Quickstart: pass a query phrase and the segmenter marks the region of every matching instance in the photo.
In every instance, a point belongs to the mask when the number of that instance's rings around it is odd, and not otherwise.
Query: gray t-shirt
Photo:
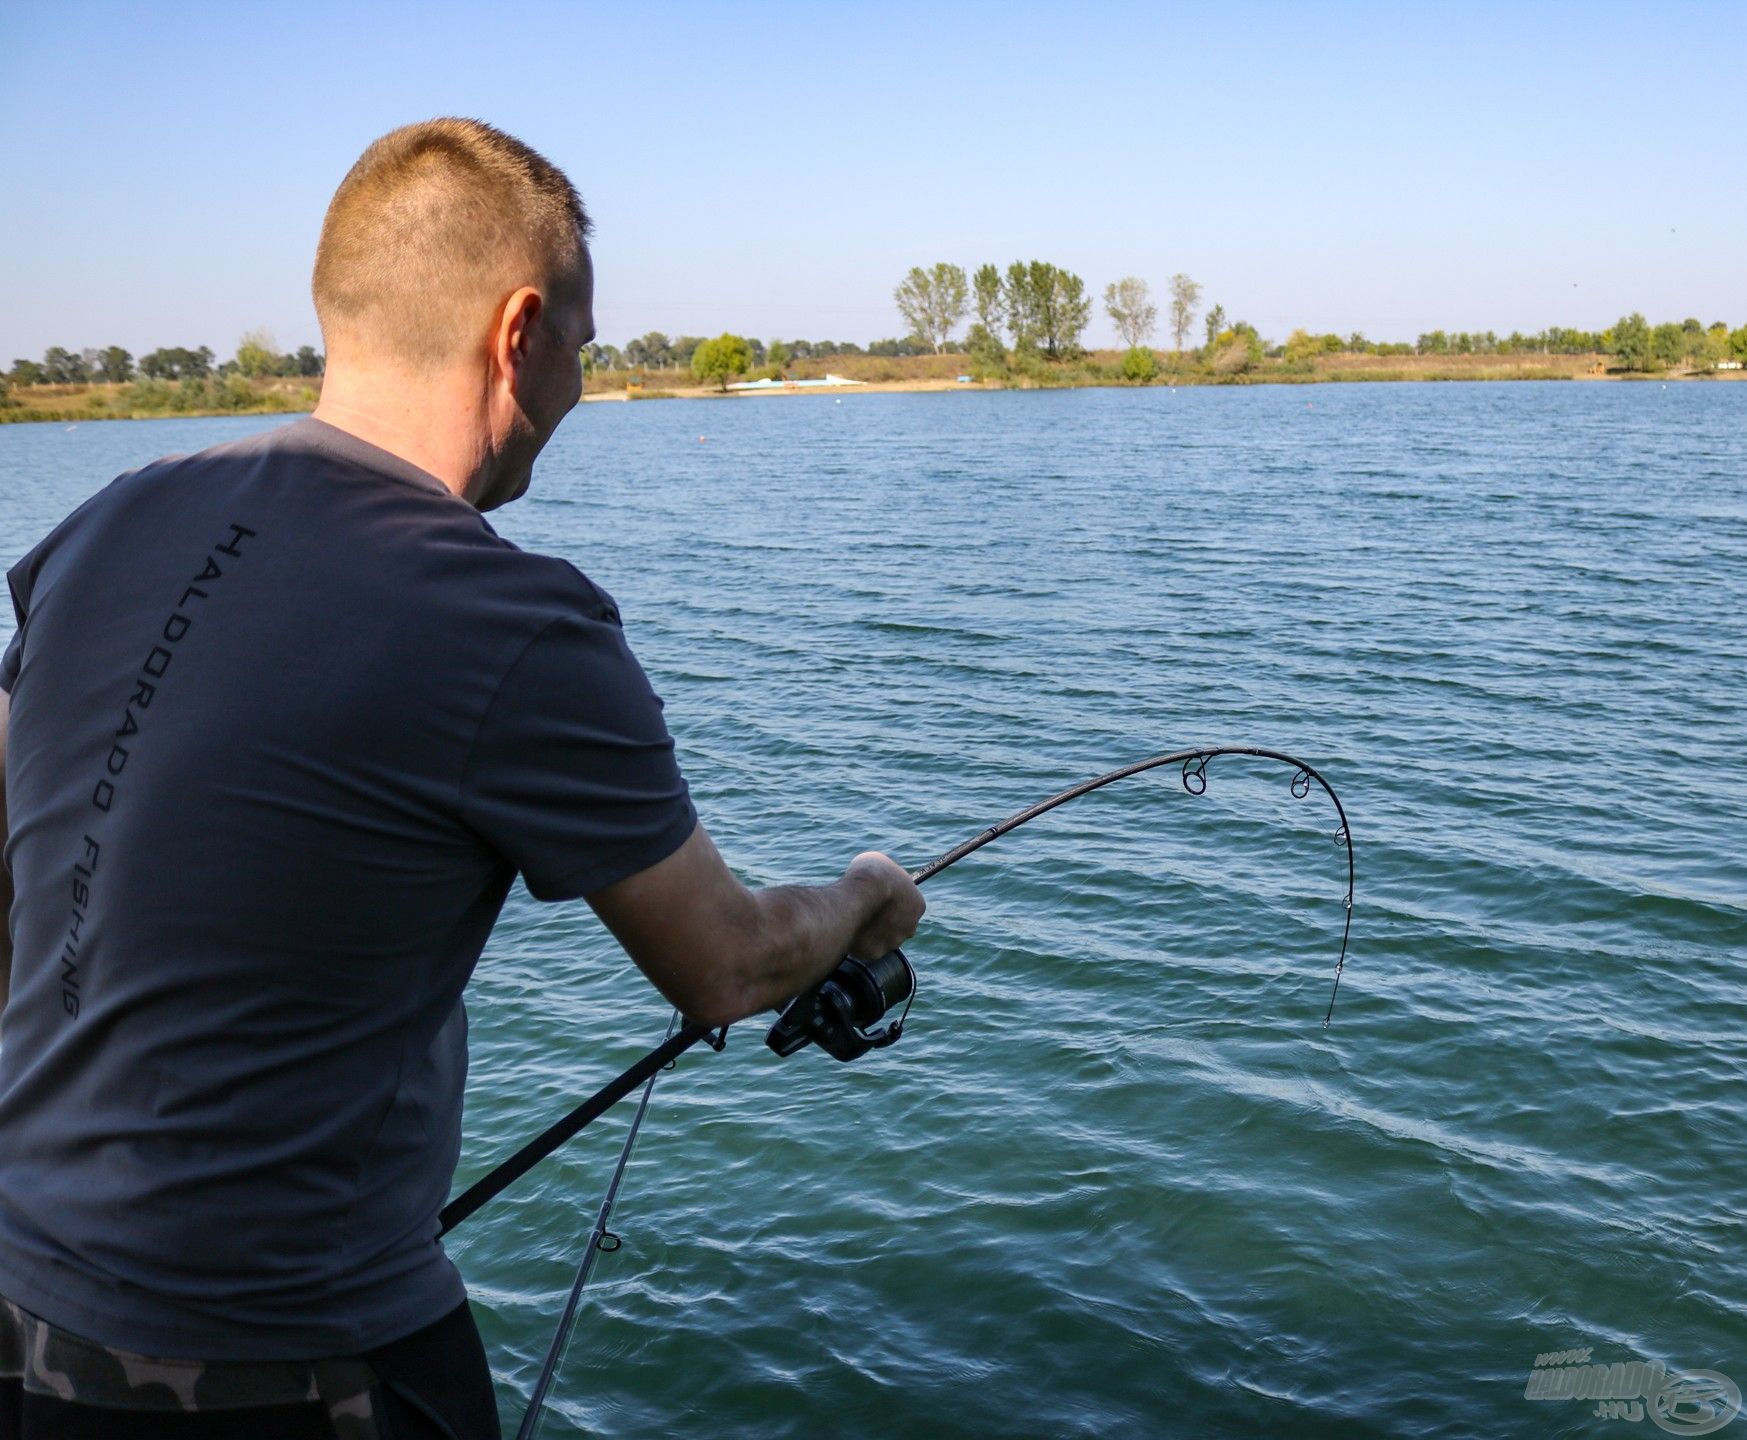
[[[566,562],[519,551],[430,474],[322,422],[310,419],[121,476],[71,515],[8,574],[18,628],[0,663],[0,688],[12,693],[7,776],[15,958],[10,1002],[0,1023],[0,1293],[62,1328],[135,1352],[213,1359],[313,1358],[374,1348],[440,1318],[464,1293],[435,1233],[457,1159],[467,1037],[461,995],[517,872],[544,901],[585,896],[656,863],[682,845],[696,821],[657,699],[625,642],[613,600]]]

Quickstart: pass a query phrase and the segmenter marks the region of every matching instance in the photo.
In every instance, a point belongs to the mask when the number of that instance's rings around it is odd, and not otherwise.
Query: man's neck
[[[444,375],[412,378],[400,373],[389,375],[343,366],[328,369],[314,417],[398,457],[436,477],[459,498],[470,499],[491,461],[482,404],[465,377]]]

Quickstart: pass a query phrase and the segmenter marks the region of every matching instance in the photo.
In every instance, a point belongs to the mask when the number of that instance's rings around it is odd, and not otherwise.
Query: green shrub
[[[1034,348],[1027,347],[1014,349],[1009,356],[1008,365],[1009,372],[1016,378],[1044,384],[1054,383],[1057,377],[1057,369]]]
[[[1156,354],[1149,347],[1135,346],[1126,351],[1120,363],[1120,373],[1123,379],[1133,382],[1144,383],[1155,379],[1159,371],[1159,364]]]
[[[164,380],[151,378],[133,381],[123,392],[124,407],[139,411],[166,411],[172,408],[174,388]]]

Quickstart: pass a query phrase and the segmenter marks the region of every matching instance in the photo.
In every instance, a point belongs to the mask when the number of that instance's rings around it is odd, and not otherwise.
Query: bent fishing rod
[[[827,978],[791,1002],[767,1034],[766,1043],[779,1055],[788,1056],[812,1043],[844,1062],[899,1040],[916,991],[915,971],[900,949],[870,962],[847,956]],[[1327,794],[1340,820],[1334,839],[1346,847],[1348,872],[1341,943],[1323,1027],[1329,1025],[1344,968],[1351,932],[1355,866],[1350,826],[1339,796],[1315,767],[1287,753],[1259,747],[1223,745],[1175,751],[1125,765],[1063,790],[987,828],[908,874],[919,886],[994,841],[1058,807],[1108,785],[1148,771],[1179,765],[1183,789],[1194,796],[1206,793],[1209,761],[1222,756],[1257,757],[1293,766],[1290,794],[1302,800],[1314,784]],[[670,1030],[663,1042],[516,1151],[449,1203],[439,1215],[439,1236],[447,1234],[639,1086],[652,1084],[655,1075],[701,1041],[717,1052],[725,1048],[728,1026],[709,1027],[687,1022]],[[899,1018],[876,1030],[871,1028],[901,1002],[905,1008]]]
[[[597,1256],[620,1247],[607,1224],[660,1072],[700,1040],[719,1052],[725,1047],[727,1026],[714,1029],[687,1023],[674,1011],[664,1042],[469,1188],[442,1212],[440,1235],[456,1226],[641,1083],[642,1094],[515,1439],[534,1440]],[[908,958],[898,949],[871,961],[846,956],[829,976],[788,1004],[766,1035],[767,1046],[784,1058],[814,1042],[839,1061],[849,1061],[899,1040],[916,993],[916,974]],[[1293,765],[1290,793],[1301,800],[1315,783],[1330,797],[1340,821],[1335,837],[1347,850],[1348,872],[1342,940],[1323,1027],[1330,1024],[1350,939],[1355,873],[1350,826],[1338,795],[1314,767],[1282,752],[1255,747],[1217,746],[1169,753],[1124,766],[1068,788],[978,833],[910,874],[918,886],[998,838],[1065,803],[1124,778],[1173,764],[1180,765],[1182,787],[1193,796],[1206,793],[1208,762],[1221,755],[1255,756]],[[870,1029],[900,1003],[905,1007],[897,1020]]]

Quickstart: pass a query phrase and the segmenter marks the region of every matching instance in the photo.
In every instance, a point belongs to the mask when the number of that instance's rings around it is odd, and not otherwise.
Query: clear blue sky
[[[0,366],[53,345],[208,344],[228,356],[243,329],[265,324],[285,346],[319,341],[306,283],[320,217],[336,182],[369,139],[396,124],[445,112],[480,116],[519,135],[568,169],[598,220],[599,333],[617,343],[648,330],[867,340],[901,332],[890,290],[911,263],[1047,258],[1079,272],[1093,289],[1132,272],[1160,289],[1176,270],[1274,338],[1296,326],[1405,339],[1426,328],[1601,327],[1626,311],[1747,324],[1747,190],[1743,186],[1747,4],[1025,4],[520,4],[42,4],[0,0]],[[1101,312],[1089,339],[1111,335]]]

